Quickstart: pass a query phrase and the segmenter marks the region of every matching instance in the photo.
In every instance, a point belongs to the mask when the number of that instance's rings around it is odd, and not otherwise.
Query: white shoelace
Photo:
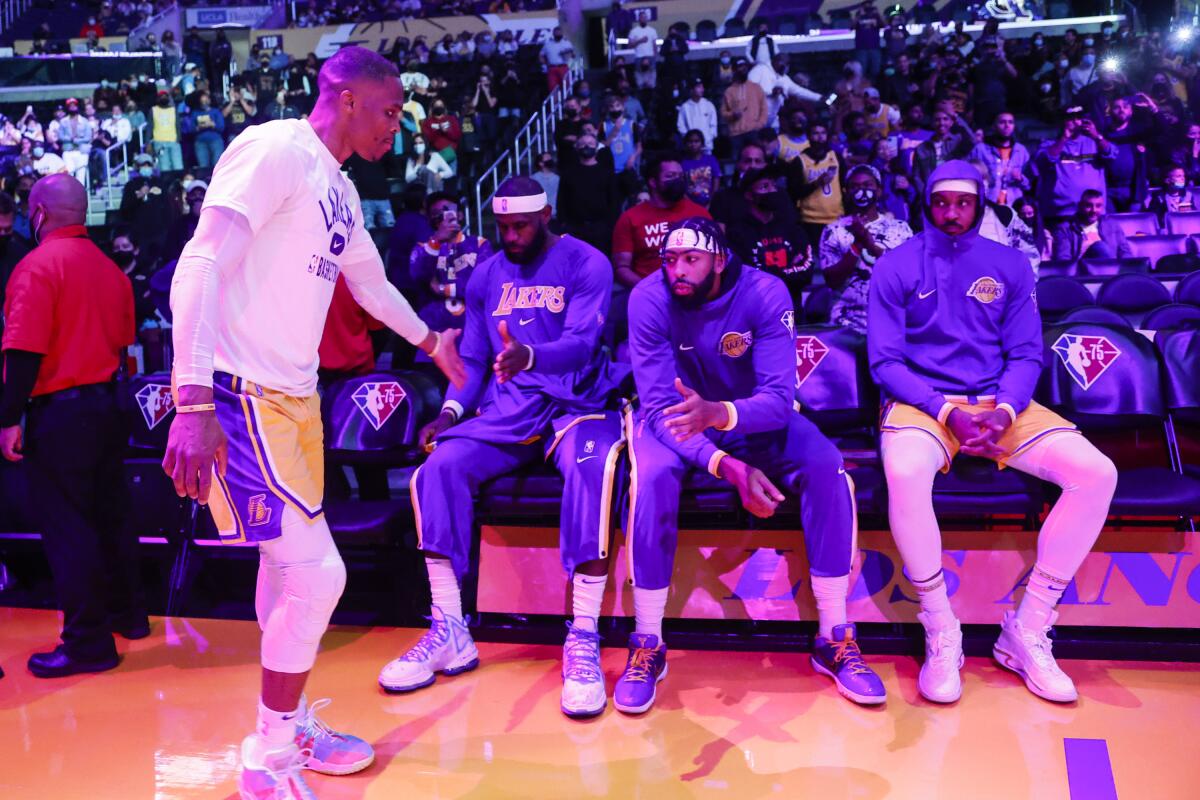
[[[449,636],[448,627],[444,620],[431,619],[432,627],[402,658],[403,661],[414,662],[426,661],[431,658],[433,649],[443,646],[448,640]]]
[[[566,665],[565,678],[576,682],[588,684],[600,682],[603,678],[599,665],[599,634],[581,630],[572,629],[566,641],[564,654]]]
[[[1038,666],[1052,672],[1061,672],[1052,654],[1052,644],[1045,631],[1035,631],[1022,627],[1022,641]]]

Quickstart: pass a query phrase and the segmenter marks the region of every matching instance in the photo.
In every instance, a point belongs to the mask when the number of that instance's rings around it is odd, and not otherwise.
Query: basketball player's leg
[[[564,569],[571,583],[573,615],[564,647],[562,709],[567,716],[586,717],[601,713],[608,703],[603,674],[600,668],[600,640],[598,622],[608,576],[613,504],[618,485],[622,451],[625,444],[624,426],[619,412],[609,411],[599,419],[578,419],[568,422],[564,433],[556,438],[551,455],[564,480],[560,527],[560,550]]]
[[[940,437],[936,420],[927,417],[899,430],[884,430],[881,439],[881,449],[888,490],[890,526],[904,565],[904,571],[917,592],[921,610],[917,616],[925,628],[926,656],[919,677],[919,689],[925,698],[934,702],[955,702],[961,695],[962,637],[960,625],[951,608],[942,570],[942,544],[940,531],[933,507],[932,488],[937,472],[948,466],[946,444]]]
[[[436,673],[452,675],[474,669],[478,664],[478,653],[463,617],[460,582],[469,567],[470,549],[474,526],[474,499],[480,484],[530,463],[540,455],[541,448],[529,445],[507,444],[500,445],[474,439],[452,437],[442,439],[425,463],[416,470],[409,484],[420,549],[424,553],[431,594],[431,629],[410,650],[384,667],[379,676],[379,686],[390,692],[412,691],[433,684]]]
[[[677,546],[679,499],[687,467],[677,453],[659,441],[651,429],[634,417],[629,420],[627,448],[630,464],[630,499],[627,524],[626,556],[633,587],[635,631],[630,640],[627,665],[614,690],[614,706],[626,713],[642,713],[654,705],[656,686],[667,674],[667,648],[663,640],[663,622]]]
[[[1073,683],[1053,659],[1048,632],[1058,618],[1054,608],[1103,529],[1117,480],[1117,472],[1113,462],[1079,433],[1060,431],[1040,439],[1007,459],[1007,465],[1062,487],[1062,493],[1044,522],[1038,541],[1037,559],[1030,574],[1026,590],[1017,610],[1006,613],[994,654],[1001,665],[1022,675],[1029,689],[1045,699],[1063,702],[1074,700],[1078,696]]]
[[[753,436],[722,445],[724,449],[760,469],[778,484],[779,489],[799,496],[801,507],[801,521],[810,568],[810,577],[818,612],[819,631],[812,658],[814,669],[832,678],[840,694],[860,704],[877,704],[886,701],[886,691],[881,680],[864,662],[856,641],[856,627],[847,621],[846,601],[849,590],[849,577],[857,545],[857,519],[853,486],[840,452],[811,421],[799,414],[791,415],[785,435]]]

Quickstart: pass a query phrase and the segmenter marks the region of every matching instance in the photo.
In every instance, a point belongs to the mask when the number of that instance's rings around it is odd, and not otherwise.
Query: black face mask
[[[112,252],[112,259],[120,268],[124,269],[131,265],[135,259],[135,255],[133,251],[118,250]]]
[[[165,97],[159,99],[156,103],[161,107],[170,107],[170,99]]]
[[[434,116],[440,116],[445,115],[446,111],[445,107],[439,106],[434,106],[432,110]]]
[[[849,204],[858,209],[864,209],[874,205],[877,199],[877,194],[875,190],[870,188],[859,188],[850,193],[848,198]]]
[[[753,194],[753,202],[755,206],[761,210],[770,210],[773,205],[776,192],[767,192],[765,193],[757,193]]]
[[[678,178],[660,184],[659,189],[659,193],[662,198],[669,203],[673,203],[677,202],[683,198],[686,192],[686,184],[683,178]]]
[[[585,146],[577,149],[577,153],[581,159],[586,160],[593,158],[597,154],[598,148],[594,147]]]

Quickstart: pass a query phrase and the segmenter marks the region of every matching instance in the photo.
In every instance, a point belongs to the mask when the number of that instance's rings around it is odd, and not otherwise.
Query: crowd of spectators
[[[297,4],[296,18],[289,23],[294,27],[304,27],[415,18],[469,16],[555,9],[554,0],[383,0],[376,2],[360,0],[309,0]]]
[[[1200,183],[1200,129],[1195,108],[1200,92],[1200,43],[1183,33],[1104,25],[1101,31],[1005,40],[993,24],[973,39],[960,29],[908,36],[903,13],[858,12],[856,48],[847,60],[783,53],[764,24],[744,47],[730,48],[711,61],[687,60],[688,40],[677,25],[661,36],[647,17],[635,18],[614,7],[633,52],[571,84],[550,147],[535,156],[531,171],[551,199],[557,227],[610,255],[620,293],[657,269],[661,237],[672,220],[708,215],[723,225],[740,260],[781,276],[797,299],[817,282],[833,290],[829,320],[861,331],[872,265],[923,226],[923,193],[932,170],[951,158],[974,163],[988,187],[982,234],[1023,250],[1035,272],[1042,260],[1127,255],[1130,247],[1107,215],[1143,208],[1159,214],[1196,208],[1193,185]],[[0,166],[14,213],[14,236],[29,239],[26,199],[36,177],[66,170],[99,186],[109,177],[98,154],[123,141],[130,170],[118,215],[129,269],[150,276],[177,256],[191,233],[210,171],[231,139],[251,124],[305,116],[316,99],[319,60],[256,47],[240,74],[231,72],[232,49],[221,31],[210,39],[191,29],[168,60],[166,76],[134,75],[42,113],[32,108],[0,118]],[[462,279],[436,272],[460,257],[460,248],[481,251],[480,230],[466,231],[463,196],[537,100],[560,85],[580,56],[558,28],[540,46],[520,51],[510,33],[399,39],[392,52],[407,93],[402,130],[382,163],[352,158],[346,166],[362,197],[364,222],[385,252],[390,277],[422,303]],[[353,4],[339,4],[335,13],[357,13]],[[610,324],[622,325],[619,302]]]

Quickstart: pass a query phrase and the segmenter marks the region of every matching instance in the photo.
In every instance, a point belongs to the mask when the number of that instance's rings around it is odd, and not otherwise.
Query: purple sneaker
[[[634,633],[630,639],[628,661],[624,672],[617,682],[614,691],[614,705],[620,711],[627,714],[641,714],[650,709],[656,697],[656,684],[667,676],[667,646],[660,643],[655,635]]]
[[[856,628],[854,624],[834,625],[832,640],[819,636],[815,640],[811,663],[816,671],[832,678],[839,693],[858,704],[867,705],[881,704],[886,701],[886,690],[880,678],[864,661],[860,650],[855,640]]]
[[[310,770],[329,775],[349,775],[365,769],[373,763],[375,756],[372,746],[361,738],[333,730],[315,715],[332,701],[326,698],[312,703],[299,723],[295,743],[301,750],[311,753],[304,766]]]

